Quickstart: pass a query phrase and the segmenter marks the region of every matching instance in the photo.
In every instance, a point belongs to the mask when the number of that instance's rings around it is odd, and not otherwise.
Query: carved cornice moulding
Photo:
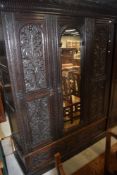
[[[98,15],[96,16],[102,15],[100,14],[107,16],[117,16],[117,10],[108,7],[108,5],[104,7],[103,3],[97,3],[97,1],[93,2],[88,0],[51,0],[1,0],[0,3],[0,10],[3,11],[23,11],[42,12],[47,12],[56,14],[67,13],[65,14],[69,13],[79,15],[84,15],[84,13],[88,16],[93,16],[90,14],[94,13]]]

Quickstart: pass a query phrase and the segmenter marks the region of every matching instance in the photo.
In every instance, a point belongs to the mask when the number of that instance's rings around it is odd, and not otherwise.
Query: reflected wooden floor
[[[76,172],[71,175],[104,175],[104,153],[102,154],[98,157],[83,167]],[[110,174],[112,174],[117,175],[117,153],[116,155],[117,147],[117,143],[112,146],[112,150],[110,164]]]

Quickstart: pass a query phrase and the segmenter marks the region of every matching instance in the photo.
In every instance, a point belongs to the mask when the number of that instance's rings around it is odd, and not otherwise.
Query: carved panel
[[[97,117],[101,117],[103,115],[104,111],[104,104],[105,88],[105,82],[103,81],[92,81],[91,85],[90,86],[90,103],[89,107],[90,115],[91,119],[93,116],[93,118]]]
[[[89,94],[89,102],[90,100],[89,107],[89,116],[92,118],[98,117],[102,117],[106,115],[105,112],[105,98],[106,86],[106,82],[107,74],[106,76],[107,62],[107,56],[108,44],[109,32],[108,25],[106,24],[96,24],[95,29],[94,36],[93,51],[91,59],[91,67],[89,85],[90,83]]]
[[[47,97],[45,98],[39,99],[29,102],[27,102],[28,111],[29,123],[31,131],[32,143],[32,145],[33,147],[43,143],[46,142],[46,141],[51,139],[51,134],[49,112],[48,105],[48,101]]]
[[[22,60],[23,64],[24,76],[26,91],[32,91],[38,89],[45,88],[46,86],[46,76],[45,63],[44,48],[44,44],[43,33],[40,26],[35,24],[29,24],[24,26],[23,26],[20,31],[20,43]]]
[[[54,154],[57,152],[61,152],[62,156],[65,158],[70,155],[71,156],[72,156],[77,153],[83,149],[84,149],[84,145],[86,147],[87,142],[91,144],[91,143],[95,137],[100,135],[100,134],[104,132],[105,128],[106,120],[102,120],[92,125],[84,130],[80,131],[81,132],[77,131],[70,135],[58,140],[59,141],[54,142],[54,144],[51,144],[44,148],[36,151],[29,155],[29,158],[31,161],[29,166],[33,168],[33,167],[37,165],[37,166],[41,168],[46,166],[49,165],[54,162],[53,157],[54,159]],[[90,134],[90,138],[89,136]]]
[[[108,36],[109,38],[108,31],[108,27],[105,23],[105,25],[102,25],[96,24],[95,36],[94,41],[94,47],[92,63],[93,68],[92,71],[93,78],[97,78],[96,77],[105,75],[106,63],[107,48],[108,44]]]

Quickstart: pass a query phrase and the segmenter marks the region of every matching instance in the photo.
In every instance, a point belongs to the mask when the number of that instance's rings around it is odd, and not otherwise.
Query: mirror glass
[[[66,130],[80,124],[80,91],[81,73],[81,49],[80,42],[81,44],[80,38],[80,34],[77,30],[73,28],[68,28],[70,29],[66,29],[62,35],[61,40],[60,46],[61,48],[61,52],[60,57],[61,55],[62,71],[62,86],[63,104],[63,109],[64,125],[64,129]]]

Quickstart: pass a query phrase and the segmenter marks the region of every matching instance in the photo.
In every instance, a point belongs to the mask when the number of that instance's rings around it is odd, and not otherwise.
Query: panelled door
[[[81,126],[94,122],[97,120],[102,120],[107,121],[106,120],[108,116],[109,100],[110,90],[111,78],[112,56],[113,52],[112,48],[113,44],[113,23],[111,20],[107,19],[83,18],[84,17],[58,17],[59,41],[59,58],[61,77],[62,97],[63,113],[64,127],[64,131],[76,130]],[[106,123],[105,121],[105,127]]]
[[[2,14],[3,18],[3,24],[5,33],[7,50],[7,55],[11,81],[15,104],[17,116],[17,123],[19,132],[14,134],[15,138],[19,138],[19,143],[22,148],[25,152],[30,151],[35,147],[44,145],[52,141],[59,136],[56,134],[61,132],[58,132],[59,125],[58,124],[58,110],[57,104],[59,104],[57,96],[58,92],[58,87],[56,87],[56,82],[55,59],[56,55],[55,50],[53,47],[54,37],[54,31],[52,22],[55,19],[50,15],[23,14],[21,15],[10,13]],[[19,135],[17,137],[15,135]]]
[[[86,73],[85,71],[86,82],[85,93],[86,91],[85,115],[87,119],[86,119],[88,123],[98,120],[102,120],[104,119],[106,120],[108,116],[109,100],[110,90],[111,80],[111,76],[112,56],[113,52],[112,48],[113,44],[113,24],[111,20],[98,19],[94,19],[86,18],[86,52],[85,63],[85,67]]]

